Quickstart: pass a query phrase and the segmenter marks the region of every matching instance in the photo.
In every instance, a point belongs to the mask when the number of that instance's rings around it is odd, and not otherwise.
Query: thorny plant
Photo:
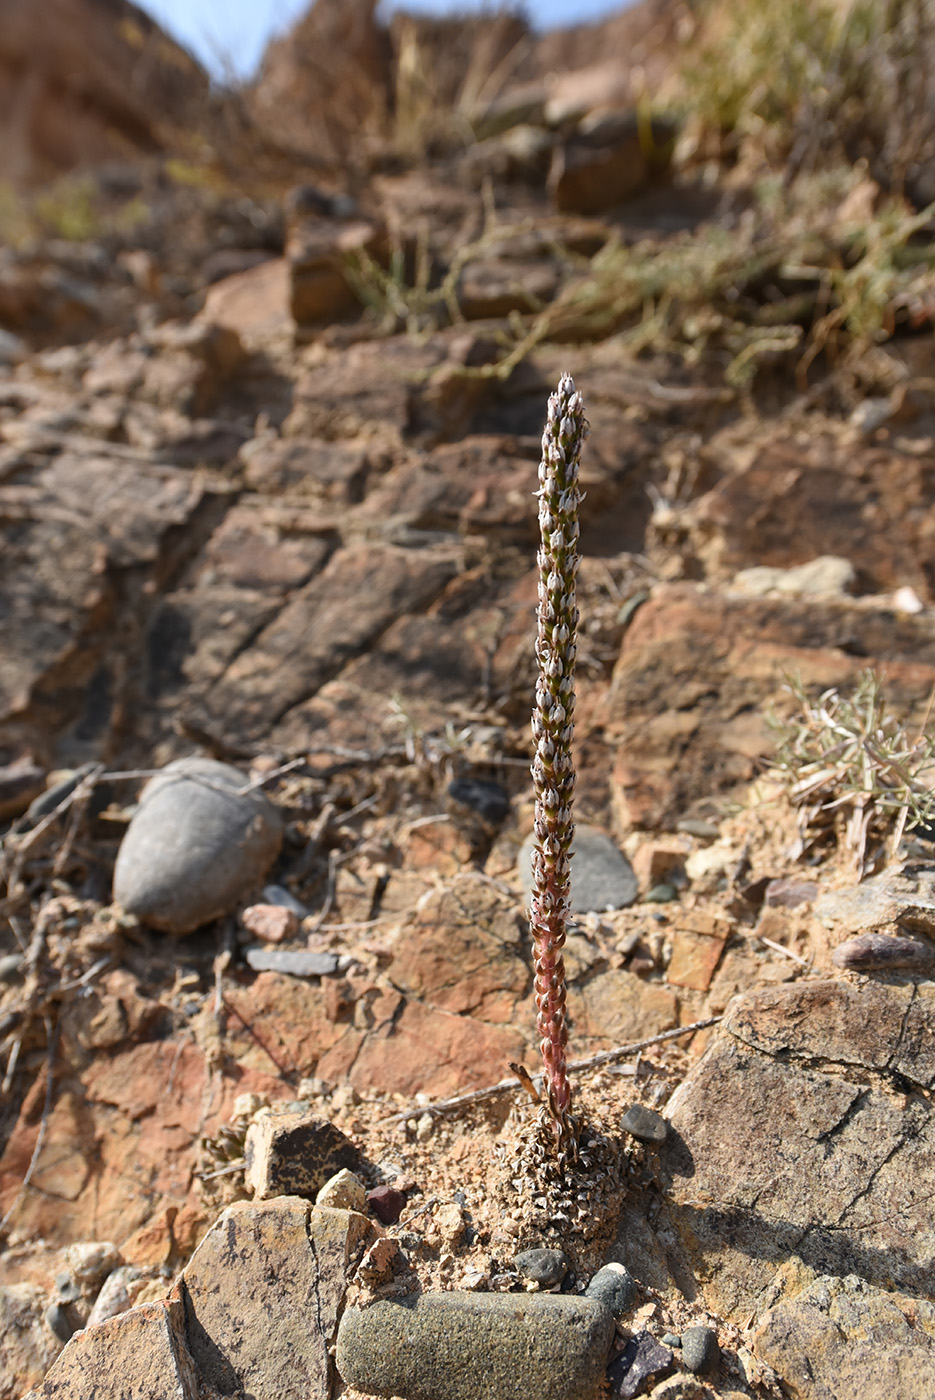
[[[909,735],[904,724],[887,711],[882,681],[871,669],[861,675],[852,696],[842,696],[837,689],[829,689],[812,702],[800,680],[790,680],[786,688],[798,707],[791,718],[770,720],[778,735],[778,751],[772,765],[798,812],[798,856],[829,840],[851,852],[859,879],[873,869],[878,857],[888,847],[894,854],[906,829],[931,823],[935,817],[935,738],[925,735],[925,722],[915,739]]]
[[[546,1099],[542,1112],[542,1127],[550,1126],[559,1161],[577,1156],[579,1126],[571,1111],[571,1092],[566,1063],[567,1030],[565,1008],[566,989],[563,953],[570,907],[570,864],[574,831],[572,808],[575,774],[571,747],[575,701],[574,677],[578,615],[576,596],[580,452],[588,431],[581,398],[570,375],[564,374],[549,401],[539,469],[539,514],[540,532],[537,642],[538,675],[532,729],[536,749],[532,769],[535,797],[535,842],[532,860],[533,886],[529,915],[533,942],[538,1033],[545,1070]]]

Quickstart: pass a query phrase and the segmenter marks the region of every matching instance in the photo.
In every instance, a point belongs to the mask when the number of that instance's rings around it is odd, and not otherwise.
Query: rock
[[[786,1263],[841,1275],[858,1273],[875,1286],[904,1288],[925,1299],[935,1295],[929,1262],[935,1249],[935,1228],[924,1203],[935,1191],[935,1116],[924,1094],[908,1092],[913,1084],[926,1092],[935,1081],[935,989],[931,983],[830,980],[763,988],[730,1002],[721,1030],[666,1107],[671,1133],[662,1152],[662,1167],[671,1180],[667,1222],[681,1242],[682,1264],[700,1280],[706,1306],[727,1319],[748,1318],[752,1301]]]
[[[541,1289],[546,1290],[554,1288],[561,1284],[571,1265],[569,1259],[561,1250],[542,1248],[535,1248],[520,1252],[514,1258],[513,1262],[520,1277],[535,1283]]]
[[[529,314],[539,307],[554,301],[561,277],[561,269],[556,260],[547,258],[525,259],[487,256],[473,260],[465,265],[458,286],[457,295],[461,315],[469,321],[507,317],[514,313]]]
[[[679,1372],[658,1383],[649,1394],[649,1400],[714,1400],[715,1393],[706,1385],[695,1377],[685,1372]],[[748,1392],[731,1391],[718,1391],[718,1400],[744,1400]]]
[[[182,1305],[177,1301],[147,1303],[75,1334],[27,1400],[119,1400],[130,1395],[179,1400],[198,1400],[200,1393],[195,1366],[186,1344],[186,1328]]]
[[[832,961],[835,966],[847,971],[862,972],[896,970],[906,970],[924,973],[930,970],[935,962],[935,949],[932,944],[917,938],[907,937],[896,937],[877,932],[867,932],[847,940],[832,951]]]
[[[706,1326],[694,1326],[687,1329],[681,1336],[681,1359],[688,1370],[694,1373],[707,1373],[716,1368],[720,1358],[720,1349],[716,1330]]]
[[[638,1295],[638,1284],[623,1264],[610,1263],[598,1270],[587,1285],[585,1296],[589,1298],[595,1298],[609,1308],[617,1319],[629,1313],[635,1305]]]
[[[299,919],[294,910],[276,905],[260,904],[250,906],[244,910],[241,919],[244,929],[267,942],[277,943],[295,937],[299,930]],[[278,967],[274,970],[288,971],[283,967]],[[257,970],[269,970],[265,967]],[[250,950],[263,952],[264,950]]]
[[[643,897],[643,903],[668,903],[678,899],[678,892],[673,885],[664,882],[652,886]]]
[[[576,828],[571,866],[571,909],[574,914],[624,908],[635,902],[638,892],[638,881],[629,862],[609,836],[595,828],[584,825]],[[529,836],[521,848],[518,859],[518,869],[527,903],[532,893],[531,860],[535,837]]]
[[[641,1104],[634,1104],[626,1111],[621,1121],[621,1130],[628,1133],[639,1141],[658,1145],[665,1142],[668,1131],[668,1126],[664,1117],[657,1112]]]
[[[358,1177],[346,1168],[342,1169],[327,1180],[317,1193],[316,1205],[347,1209],[364,1213],[367,1206],[367,1195],[365,1187]]]
[[[165,114],[171,112],[179,130],[195,129],[208,94],[208,78],[193,57],[147,15],[118,6],[103,8],[86,0],[54,0],[54,7],[39,16],[28,0],[11,0],[5,5],[0,60],[3,76],[0,99],[3,113],[17,113],[4,118],[0,178],[15,188],[44,183],[77,166],[94,167],[161,149]]]
[[[786,878],[770,880],[764,890],[763,903],[768,907],[777,907],[797,908],[804,904],[813,904],[818,895],[819,888],[816,882]]]
[[[277,972],[296,977],[313,977],[330,976],[336,972],[340,961],[338,955],[331,953],[256,947],[250,947],[245,952],[245,958],[249,966],[256,972]]]
[[[850,930],[871,930],[895,923],[908,930],[935,936],[935,866],[924,861],[891,868],[854,886],[823,892],[816,901],[813,911],[820,919],[841,925]]]
[[[904,1400],[929,1400],[935,1355],[935,1308],[931,1303],[893,1291],[882,1291],[853,1274],[845,1277],[820,1276],[795,1298],[781,1302],[767,1312],[757,1325],[753,1345],[757,1356],[775,1371],[785,1391],[796,1400]]]
[[[291,910],[300,921],[308,916],[309,911],[307,907],[290,892],[285,886],[271,884],[264,887],[263,892],[264,901],[271,905]]]
[[[290,234],[286,250],[290,284],[289,309],[296,326],[303,327],[333,319],[362,305],[347,265],[355,259],[368,258],[381,263],[385,258],[385,233],[379,225],[361,219],[341,222],[328,219],[309,219],[302,221]]]
[[[107,1276],[120,1266],[123,1262],[120,1252],[115,1245],[109,1242],[89,1241],[70,1244],[64,1251],[64,1259],[70,1275],[82,1288],[92,1288],[99,1287]]]
[[[0,822],[5,822],[22,814],[45,790],[46,776],[45,770],[33,762],[27,755],[12,763],[0,766]]]
[[[407,1303],[379,1302],[366,1309],[348,1308],[340,1323],[336,1354],[337,1368],[345,1384],[371,1395],[403,1397],[410,1400],[527,1400],[532,1393],[542,1400],[592,1400],[605,1367],[613,1332],[613,1317],[603,1305],[592,1300],[551,1294],[484,1294],[451,1292],[440,1294],[426,1293]]]
[[[374,1229],[366,1218],[353,1212],[309,1205],[306,1201],[285,1197],[256,1204],[238,1203],[224,1211],[184,1268],[177,1287],[192,1351],[204,1389],[225,1395],[249,1395],[265,1400],[329,1400],[333,1386],[329,1353],[344,1299],[348,1269],[368,1241]]]
[[[271,1112],[257,1118],[248,1129],[245,1142],[246,1182],[258,1200],[284,1194],[314,1199],[326,1181],[342,1168],[354,1169],[360,1157],[355,1146],[337,1127],[306,1112]]]
[[[282,821],[278,811],[262,792],[240,793],[249,781],[239,770],[210,759],[194,758],[175,761],[147,784],[119,849],[114,875],[114,898],[126,911],[159,930],[181,936],[233,908],[239,899],[261,880],[278,853],[282,839]]]
[[[720,834],[720,829],[715,823],[695,818],[681,818],[676,822],[676,831],[702,839],[717,839]]]
[[[353,160],[362,132],[381,130],[386,122],[391,79],[392,51],[388,34],[375,15],[375,0],[320,0],[298,18],[285,35],[272,41],[265,52],[260,72],[246,99],[250,118],[275,149],[290,152],[295,160],[309,162],[312,171],[343,167]]]
[[[642,1331],[629,1340],[621,1353],[608,1368],[607,1373],[611,1395],[629,1400],[638,1394],[647,1379],[666,1370],[673,1362],[672,1352],[658,1342],[647,1331]]]
[[[24,1388],[41,1380],[61,1350],[62,1335],[51,1329],[45,1317],[47,1298],[43,1290],[33,1283],[16,1283],[0,1288],[0,1393],[4,1400],[16,1400]]]
[[[208,289],[202,314],[205,319],[236,332],[248,349],[254,348],[270,338],[292,331],[290,266],[286,258],[267,258],[255,265],[220,278]]]
[[[128,1310],[131,1306],[131,1297],[127,1286],[141,1277],[139,1268],[131,1265],[122,1265],[113,1270],[104,1281],[87,1321],[88,1327],[103,1322]]]
[[[394,1224],[398,1221],[406,1203],[406,1198],[403,1192],[390,1185],[384,1184],[372,1189],[367,1192],[367,1203],[380,1222],[386,1226]]]
[[[764,596],[770,593],[819,596],[841,596],[851,592],[856,579],[856,571],[850,560],[834,556],[821,556],[806,563],[788,568],[758,566],[739,571],[733,579],[733,588],[752,596]]]
[[[623,202],[647,186],[654,176],[663,173],[670,162],[675,130],[671,123],[655,117],[648,123],[635,112],[609,112],[595,115],[555,150],[548,183],[554,202],[559,211],[590,215],[601,213]]]
[[[454,803],[467,808],[478,815],[484,822],[493,828],[500,827],[509,815],[511,807],[509,795],[500,783],[487,779],[473,778],[460,778],[452,781],[447,788],[447,795]]]
[[[606,742],[616,748],[611,788],[621,828],[669,829],[694,801],[709,801],[752,780],[762,759],[773,753],[774,743],[763,716],[781,703],[786,674],[799,674],[806,687],[850,686],[861,670],[875,659],[888,665],[887,701],[900,713],[919,707],[919,693],[934,682],[930,632],[925,634],[922,618],[897,615],[880,601],[797,597],[745,598],[682,583],[660,585],[638,610],[623,637],[604,714]],[[860,657],[842,650],[841,640],[859,636]]]

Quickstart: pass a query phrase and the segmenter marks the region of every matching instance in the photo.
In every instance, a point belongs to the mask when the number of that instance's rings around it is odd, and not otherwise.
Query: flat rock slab
[[[455,1292],[423,1295],[408,1303],[380,1302],[364,1310],[347,1309],[338,1332],[336,1363],[343,1381],[367,1394],[413,1400],[536,1400],[592,1400],[603,1378],[615,1326],[610,1311],[597,1300],[550,1294],[470,1294]]]
[[[755,1334],[755,1353],[776,1371],[792,1400],[918,1400],[931,1400],[935,1370],[935,1305],[899,1293],[883,1292],[855,1276],[818,1278],[796,1298],[782,1302],[766,1313]]]
[[[144,1304],[93,1327],[77,1332],[51,1367],[45,1379],[25,1400],[123,1400],[130,1396],[156,1400],[198,1400],[200,1393],[194,1364],[186,1345],[182,1305],[177,1302]]]
[[[173,935],[183,935],[230,910],[254,886],[262,880],[279,851],[282,840],[282,820],[277,809],[261,791],[243,792],[249,781],[238,769],[209,759],[191,758],[174,762],[144,787],[138,806],[120,846],[114,874],[114,899],[144,923]]]
[[[578,914],[630,907],[638,893],[638,880],[629,862],[608,834],[583,824],[577,827],[573,845],[574,855],[571,864],[571,911]],[[523,844],[518,859],[518,868],[527,904],[532,892],[531,864],[534,839],[531,835]]]
[[[667,1108],[671,1134],[663,1152],[663,1166],[671,1182],[669,1220],[684,1249],[679,1265],[700,1280],[708,1306],[728,1317],[746,1321],[779,1268],[790,1258],[822,1273],[856,1274],[881,1287],[903,1287],[925,1298],[935,1297],[931,1260],[935,1252],[935,1228],[928,1203],[935,1192],[935,1119],[928,1098],[917,1091],[935,1083],[935,987],[928,983],[852,983],[823,980],[760,990],[735,1000],[728,1008],[722,1033],[680,1087]]]
[[[239,1203],[227,1209],[213,1226],[181,1275],[177,1291],[184,1307],[187,1339],[201,1378],[223,1395],[245,1395],[257,1400],[329,1400],[333,1375],[328,1347],[333,1342],[346,1286],[346,1267],[361,1254],[374,1229],[370,1221],[355,1212],[311,1205],[302,1199],[283,1197],[259,1204]]]
[[[821,919],[855,932],[897,924],[907,930],[935,935],[935,863],[911,862],[900,868],[889,869],[854,886],[823,892],[815,902],[814,912]]]

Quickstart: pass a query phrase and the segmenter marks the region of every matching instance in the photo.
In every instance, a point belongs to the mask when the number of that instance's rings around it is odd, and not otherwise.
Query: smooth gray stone
[[[692,835],[700,839],[713,839],[718,837],[721,829],[714,823],[698,818],[684,818],[677,821],[676,826],[676,832]]]
[[[646,894],[643,899],[643,903],[665,903],[675,901],[678,897],[678,893],[675,887],[667,882],[662,882],[653,886]]]
[[[694,1373],[703,1373],[713,1370],[719,1362],[720,1351],[717,1333],[711,1328],[699,1325],[688,1328],[681,1337],[682,1360],[687,1369]]]
[[[284,825],[278,810],[261,791],[239,792],[250,780],[234,767],[208,759],[191,757],[171,764],[145,786],[118,853],[114,876],[114,899],[128,912],[149,926],[180,936],[229,911],[262,879],[280,850]]]
[[[532,1248],[518,1253],[514,1258],[513,1262],[520,1276],[538,1284],[540,1288],[547,1289],[560,1285],[571,1265],[568,1257],[560,1250],[545,1248]]]
[[[279,907],[290,909],[296,914],[299,919],[303,919],[309,915],[309,909],[284,886],[271,884],[264,887],[262,893],[264,902]]]
[[[628,860],[607,834],[593,827],[582,825],[577,828],[573,844],[573,857],[571,863],[571,911],[576,914],[629,907],[637,899],[638,881]],[[518,868],[527,904],[532,892],[532,856],[535,838],[531,834],[520,849]]]
[[[639,1104],[635,1104],[628,1109],[621,1120],[621,1129],[643,1143],[660,1144],[666,1140],[668,1129],[666,1121],[658,1112]]]
[[[604,1266],[592,1277],[585,1291],[585,1296],[604,1303],[617,1318],[630,1312],[635,1305],[638,1295],[638,1285],[624,1265],[614,1263]]]
[[[518,1294],[449,1293],[427,1293],[404,1303],[381,1301],[365,1309],[349,1308],[344,1312],[337,1338],[336,1365],[343,1382],[369,1395],[416,1400],[530,1400],[592,1400],[605,1371],[614,1332],[613,1314],[597,1300],[544,1293]]]
[[[896,936],[875,932],[867,932],[848,939],[832,952],[832,963],[838,968],[859,972],[895,969],[900,970],[904,969],[922,972],[928,971],[935,962],[935,948],[927,941],[907,936]]]
[[[334,974],[338,967],[338,958],[337,954],[296,950],[276,949],[262,946],[251,946],[246,950],[245,957],[248,965],[255,971],[275,971],[298,977],[321,976]]]

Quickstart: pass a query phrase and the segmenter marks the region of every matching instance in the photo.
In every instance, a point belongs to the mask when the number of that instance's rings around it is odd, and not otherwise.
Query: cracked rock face
[[[931,1264],[935,1241],[930,1202],[935,1189],[935,1121],[926,1092],[935,1082],[935,985],[892,978],[862,984],[824,980],[757,990],[731,1003],[720,1036],[676,1093],[668,1108],[671,1130],[663,1165],[671,1183],[670,1266],[698,1280],[708,1305],[745,1325],[754,1307],[770,1306],[788,1281],[818,1274],[857,1275],[880,1288],[900,1288],[923,1299],[935,1297]]]

